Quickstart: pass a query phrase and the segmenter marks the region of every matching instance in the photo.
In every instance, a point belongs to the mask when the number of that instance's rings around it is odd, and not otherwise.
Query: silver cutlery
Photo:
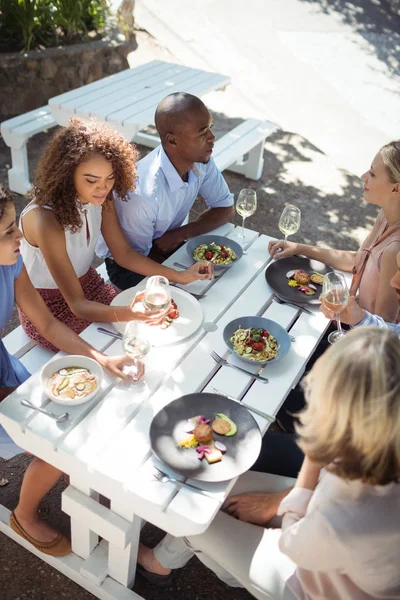
[[[182,290],[188,293],[193,297],[198,300],[200,300],[206,297],[206,294],[204,293],[199,294],[191,292],[187,290],[184,289]],[[172,287],[178,287],[177,284],[169,282]],[[179,288],[177,289],[181,289],[183,288]]]
[[[231,400],[239,403],[246,408],[251,411],[267,420],[271,423],[275,422],[275,417],[256,408],[255,408],[239,399],[227,394],[222,391],[218,389],[214,387],[212,388],[214,392]]]
[[[249,376],[263,383],[268,383],[268,379],[259,375],[255,373],[252,373],[241,367],[237,365],[233,364],[229,362],[225,359],[219,356],[216,352],[212,351],[211,356],[218,364],[230,367],[245,373]]]
[[[175,483],[181,486],[187,487],[194,490],[199,493],[206,496],[213,497],[212,495],[200,489],[195,486],[188,483],[169,476],[164,472],[154,466],[155,471],[153,474],[154,479],[162,483],[166,483],[168,482]]]
[[[178,262],[174,262],[173,265],[179,268],[181,268],[186,270],[190,267],[187,265],[185,265]]]
[[[34,404],[29,401],[25,399],[23,399],[20,401],[23,406],[33,409],[46,415],[56,420],[57,423],[61,423],[66,421],[70,418],[70,414],[67,412],[58,415],[52,412],[47,410],[40,407],[35,406]]]
[[[307,313],[311,315],[314,315],[315,313],[301,305],[296,304],[296,303],[285,301],[274,295],[273,300],[279,304],[282,304],[292,306],[298,309],[302,310]]]
[[[123,335],[121,333],[112,331],[104,328],[102,327],[98,327],[97,330],[98,331],[103,334],[108,335],[117,339],[121,340],[123,339]]]

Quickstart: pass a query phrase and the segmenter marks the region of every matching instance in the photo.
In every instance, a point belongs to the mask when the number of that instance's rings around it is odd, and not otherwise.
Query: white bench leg
[[[262,174],[264,164],[263,155],[264,149],[265,139],[258,144],[249,152],[247,160],[245,161],[235,163],[227,168],[229,170],[236,173],[241,174],[250,179],[256,180],[256,181],[260,179]]]
[[[133,530],[131,541],[124,549],[109,541],[109,559],[108,563],[109,571],[109,576],[113,578],[123,585],[130,588],[134,586],[137,562],[137,556],[140,533],[142,525],[142,519],[134,515],[130,506],[113,500],[111,504],[111,510],[131,523]]]
[[[30,189],[31,185],[29,177],[27,150],[26,142],[21,148],[11,148],[12,167],[8,172],[8,180],[10,189],[15,192],[23,195]]]

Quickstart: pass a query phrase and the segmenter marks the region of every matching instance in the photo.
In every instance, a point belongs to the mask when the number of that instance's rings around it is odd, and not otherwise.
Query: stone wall
[[[6,119],[47,104],[50,98],[62,93],[128,68],[127,54],[138,47],[134,38],[128,41],[120,34],[110,38],[68,46],[31,51],[23,54],[19,53],[6,53],[0,54],[0,122]]]

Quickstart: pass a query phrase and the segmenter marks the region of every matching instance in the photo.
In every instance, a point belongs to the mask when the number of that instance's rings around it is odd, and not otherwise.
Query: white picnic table
[[[157,105],[166,95],[176,92],[186,92],[200,97],[211,91],[223,89],[230,83],[230,78],[225,75],[158,60],[154,60],[139,66],[119,72],[50,99],[48,104],[54,118],[58,124],[66,126],[71,117],[87,118],[94,117],[107,122],[129,140],[135,139],[136,143],[144,142],[137,135],[140,130],[154,123],[154,116]]]
[[[170,469],[157,461],[150,450],[149,429],[153,416],[171,401],[185,394],[218,389],[272,415],[276,414],[290,391],[301,377],[308,361],[330,322],[313,306],[311,315],[295,307],[276,303],[265,279],[265,270],[270,260],[267,248],[270,237],[246,229],[246,245],[250,246],[239,262],[213,281],[197,282],[184,287],[187,291],[207,293],[200,303],[204,313],[204,325],[192,337],[174,346],[153,348],[146,359],[147,388],[137,394],[108,375],[103,382],[101,393],[88,403],[70,408],[71,420],[58,426],[53,420],[20,404],[21,398],[27,398],[36,405],[60,413],[60,406],[51,402],[42,392],[38,371],[0,405],[0,423],[18,445],[70,475],[70,486],[63,492],[62,509],[70,515],[73,553],[64,558],[54,558],[43,555],[8,527],[10,511],[0,506],[0,530],[103,600],[137,600],[141,597],[128,588],[134,583],[138,540],[143,519],[176,536],[200,534],[208,528],[235,482],[205,483],[178,477],[182,483],[160,483],[153,478],[154,464],[169,474]],[[232,319],[248,315],[265,316],[280,323],[295,339],[287,356],[276,364],[267,364],[265,368],[248,365],[249,374],[216,364],[210,355],[212,349],[233,363],[244,365],[227,350],[222,337],[223,328]],[[121,342],[97,332],[98,323],[93,323],[81,335],[98,349],[112,355],[123,353]],[[189,265],[191,261],[183,246],[165,264],[177,262]],[[234,225],[226,224],[215,232],[235,238]],[[254,380],[251,373],[256,371],[268,376],[269,384]],[[268,428],[269,422],[254,414],[263,435]],[[111,500],[109,509],[98,503],[99,492]],[[195,486],[198,490],[185,486],[185,482]]]

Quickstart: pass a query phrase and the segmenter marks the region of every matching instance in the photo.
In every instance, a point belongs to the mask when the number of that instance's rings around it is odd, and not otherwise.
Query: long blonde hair
[[[388,173],[391,183],[400,183],[400,140],[395,140],[383,146],[380,151],[381,156]]]
[[[345,479],[358,479],[373,485],[384,485],[391,482],[400,482],[400,339],[388,330],[369,327],[361,327],[350,332],[332,346],[317,362],[304,380],[307,406],[300,416],[300,424],[297,428],[299,446],[314,461],[326,465],[328,470]]]

